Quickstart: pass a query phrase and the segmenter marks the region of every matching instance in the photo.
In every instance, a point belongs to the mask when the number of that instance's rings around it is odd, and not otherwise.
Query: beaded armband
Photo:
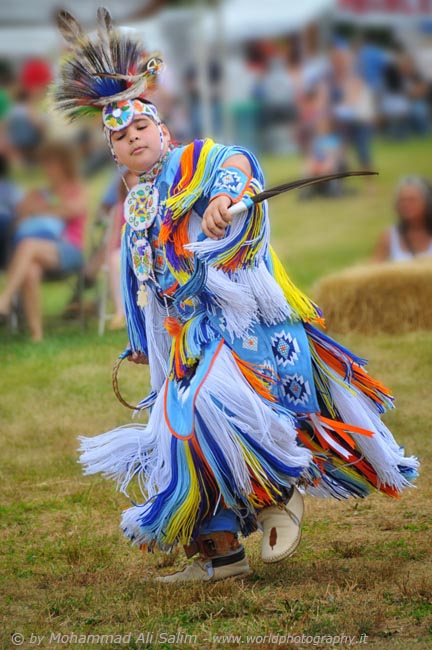
[[[239,202],[242,198],[252,177],[247,175],[247,174],[237,167],[231,166],[229,167],[222,167],[217,170],[216,179],[212,187],[210,195],[210,201],[219,196],[224,195],[229,197],[233,203]]]

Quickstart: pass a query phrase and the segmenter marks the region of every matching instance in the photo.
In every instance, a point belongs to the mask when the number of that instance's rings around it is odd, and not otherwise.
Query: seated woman
[[[43,337],[40,288],[44,271],[58,271],[64,273],[69,273],[79,269],[83,262],[83,244],[84,228],[87,212],[87,194],[80,178],[76,157],[70,146],[62,143],[48,143],[41,149],[40,160],[48,181],[48,188],[44,191],[31,191],[18,206],[18,217],[20,221],[17,230],[19,240],[7,270],[6,284],[0,296],[0,315],[4,317],[10,312],[12,300],[16,292],[21,292],[26,317],[32,340],[40,341]],[[60,220],[60,229],[55,224],[55,220]]]
[[[411,260],[417,257],[432,255],[432,187],[426,180],[416,176],[408,176],[401,180],[396,190],[396,209],[398,216],[398,222],[382,233],[377,243],[371,261],[376,262]]]

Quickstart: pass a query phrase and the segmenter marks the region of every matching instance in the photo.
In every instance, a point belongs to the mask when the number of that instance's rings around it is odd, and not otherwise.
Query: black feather
[[[342,172],[323,176],[301,179],[280,185],[269,189],[249,198],[255,203],[258,203],[284,192],[299,188],[322,183],[337,179],[355,176],[364,176],[377,175],[379,172],[371,171],[350,171],[346,172]]]

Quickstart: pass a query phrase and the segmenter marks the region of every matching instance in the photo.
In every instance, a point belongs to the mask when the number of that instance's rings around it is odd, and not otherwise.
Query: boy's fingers
[[[218,229],[210,227],[209,229],[208,227],[208,232],[215,237],[219,237],[223,235],[224,233],[225,232],[221,229]]]
[[[132,354],[127,357],[127,360],[131,362],[145,364],[148,362],[147,356],[144,354],[140,352],[134,351]]]
[[[219,228],[214,225],[210,223],[207,223],[203,224],[203,230],[205,234],[211,238],[217,238],[224,234],[224,230],[220,228]]]
[[[226,227],[226,223],[222,215],[218,214],[212,218],[215,225],[219,227],[224,229]]]
[[[224,231],[225,227],[225,222],[221,219],[211,213],[205,216],[204,223],[208,228],[212,229],[216,229],[222,231]]]
[[[209,224],[209,228],[213,231],[214,231],[218,234],[223,234],[225,230],[225,226],[222,226],[217,223],[214,220],[213,222]]]

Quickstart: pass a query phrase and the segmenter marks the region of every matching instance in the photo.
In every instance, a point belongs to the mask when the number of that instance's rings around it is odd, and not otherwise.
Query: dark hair
[[[414,186],[421,192],[425,200],[425,223],[427,231],[432,235],[432,186],[429,181],[419,176],[405,176],[398,184],[396,192],[396,208],[398,215],[398,222],[397,226],[399,231],[402,235],[406,233],[407,225],[400,212],[398,205],[399,196],[402,189],[407,186]]]

